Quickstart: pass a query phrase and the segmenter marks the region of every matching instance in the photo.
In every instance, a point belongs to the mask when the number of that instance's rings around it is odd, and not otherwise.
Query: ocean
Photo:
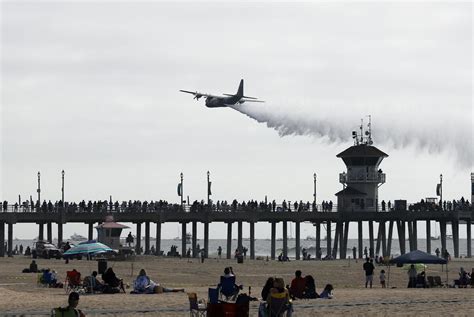
[[[256,256],[270,256],[271,244],[271,239],[255,239],[255,252]],[[220,245],[222,248],[222,254],[224,258],[226,254],[227,239],[209,239],[209,256],[217,256],[217,250]],[[161,248],[165,254],[169,251],[172,245],[178,246],[178,252],[181,252],[181,241],[173,239],[162,239],[161,244]],[[301,248],[306,248],[311,257],[315,258],[315,240],[310,240],[302,239],[300,243]],[[24,249],[28,246],[32,247],[35,240],[25,239],[13,239],[13,247],[23,245]],[[460,256],[465,257],[467,254],[467,239],[460,239],[459,246],[459,250]],[[288,255],[291,259],[295,257],[295,239],[288,239]],[[391,254],[394,256],[400,255],[399,240],[393,238],[392,243]],[[348,239],[348,245],[347,256],[352,258],[352,247],[358,247],[358,239]],[[431,240],[431,253],[433,254],[437,247],[441,250],[441,240]],[[418,249],[426,252],[426,239],[422,238],[418,239]],[[447,239],[447,249],[450,254],[454,255],[453,239]],[[281,252],[283,245],[283,241],[277,239],[276,244],[276,256]],[[321,249],[323,257],[327,254],[326,245],[326,241],[321,240]],[[233,239],[232,242],[232,255],[237,247],[237,239]],[[249,239],[243,238],[243,246],[249,248],[250,244]],[[369,239],[363,239],[363,247],[369,248]],[[203,248],[204,244],[203,239],[198,239],[199,248]],[[471,254],[474,254],[473,244],[471,244]],[[150,246],[155,244],[155,240],[151,239]],[[407,240],[406,250],[409,250],[409,245]],[[141,244],[144,249],[144,238]],[[192,244],[187,244],[188,249]],[[376,248],[376,240],[373,247]]]

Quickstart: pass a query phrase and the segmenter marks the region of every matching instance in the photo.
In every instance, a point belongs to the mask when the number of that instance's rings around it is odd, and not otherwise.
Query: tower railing
[[[381,172],[371,172],[353,173],[349,172],[349,173],[344,172],[339,174],[339,182],[342,183],[347,183],[354,182],[361,183],[359,182],[376,183],[385,183],[386,179],[386,174]]]

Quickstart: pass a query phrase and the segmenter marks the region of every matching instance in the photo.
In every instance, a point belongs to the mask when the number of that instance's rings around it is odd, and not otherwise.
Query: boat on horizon
[[[192,242],[192,237],[191,233],[186,233],[186,244],[191,244]],[[172,240],[175,240],[180,241],[181,239],[181,237],[176,237]]]
[[[74,234],[70,236],[70,240],[78,242],[82,241],[86,241],[89,240],[85,237],[76,233],[74,233]]]

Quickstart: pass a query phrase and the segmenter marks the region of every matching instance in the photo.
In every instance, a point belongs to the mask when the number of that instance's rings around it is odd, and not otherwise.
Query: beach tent
[[[391,264],[414,264],[418,263],[427,264],[446,264],[446,268],[447,282],[448,280],[448,270],[447,265],[448,261],[447,260],[427,253],[419,250],[413,251],[392,259],[388,262]],[[390,275],[390,270],[389,273]]]

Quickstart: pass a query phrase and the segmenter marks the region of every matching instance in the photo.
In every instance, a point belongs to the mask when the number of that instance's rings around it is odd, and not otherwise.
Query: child
[[[383,270],[381,270],[380,275],[380,281],[382,288],[385,288],[385,271]]]

